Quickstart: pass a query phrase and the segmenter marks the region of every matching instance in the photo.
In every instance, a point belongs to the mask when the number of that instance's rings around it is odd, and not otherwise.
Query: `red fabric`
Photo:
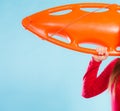
[[[118,58],[115,59],[109,63],[105,69],[101,72],[102,73],[98,75],[100,76],[97,76],[98,72],[101,62],[97,62],[92,59],[89,63],[88,69],[87,70],[83,78],[83,85],[82,92],[82,96],[86,98],[94,97],[94,96],[98,95],[104,91],[108,88],[109,78],[112,71],[116,62],[117,62]],[[115,93],[115,96],[111,90],[111,93],[112,107],[112,111],[120,111],[120,81],[117,85]]]

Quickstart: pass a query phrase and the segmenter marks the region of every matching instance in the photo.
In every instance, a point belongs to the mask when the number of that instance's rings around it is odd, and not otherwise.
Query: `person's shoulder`
[[[118,57],[117,57],[112,60],[113,62],[116,61],[120,60],[120,58]]]
[[[110,63],[111,64],[115,64],[118,60],[119,62],[120,58],[117,57],[113,59]]]

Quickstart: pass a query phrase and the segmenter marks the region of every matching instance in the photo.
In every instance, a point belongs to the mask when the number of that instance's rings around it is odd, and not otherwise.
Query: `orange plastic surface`
[[[120,47],[120,6],[116,4],[93,3],[79,3],[77,4],[70,4],[53,8],[52,8],[38,12],[23,19],[22,24],[25,28],[38,36],[43,39],[63,47],[77,51],[92,54],[96,54],[96,52],[94,48],[87,48],[80,45],[85,43],[90,44],[100,45],[108,47],[108,50],[111,56],[116,56],[120,55],[120,50],[118,50],[118,47]],[[98,8],[98,9],[91,12],[90,11],[82,10],[85,8]],[[59,35],[61,39],[62,38],[69,40],[69,42],[68,42],[55,38],[56,35]],[[62,14],[54,14],[62,11],[69,11],[68,13]],[[103,11],[99,11],[103,9],[106,9]]]

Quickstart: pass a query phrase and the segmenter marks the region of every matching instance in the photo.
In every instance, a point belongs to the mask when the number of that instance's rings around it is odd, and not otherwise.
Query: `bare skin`
[[[110,55],[109,54],[106,47],[99,47],[95,49],[97,50],[95,51],[99,54],[97,55],[92,55],[93,59],[98,62],[102,61],[106,59],[108,59],[106,58]]]

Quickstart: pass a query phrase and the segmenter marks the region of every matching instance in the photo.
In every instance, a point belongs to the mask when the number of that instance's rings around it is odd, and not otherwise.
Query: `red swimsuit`
[[[99,65],[100,67],[101,62],[97,62],[92,59],[89,64],[87,71],[84,76],[83,81],[83,85],[82,96],[86,98],[89,98],[97,95],[101,93],[107,89],[108,88],[109,78],[114,66],[118,59],[119,58],[115,59],[107,65],[107,66],[99,76],[97,76],[98,71],[99,69]],[[115,94],[113,94],[112,90],[111,92],[112,108],[112,111],[120,111],[120,82],[118,82],[116,88]]]

